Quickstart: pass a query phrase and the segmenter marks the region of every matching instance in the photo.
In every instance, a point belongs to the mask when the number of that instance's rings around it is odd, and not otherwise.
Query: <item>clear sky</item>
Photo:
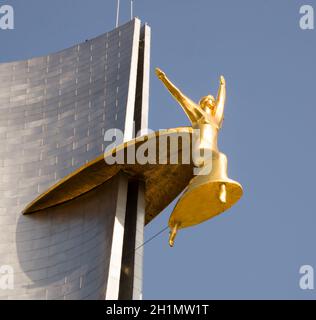
[[[168,245],[168,231],[159,236],[145,246],[144,276],[144,299],[297,298],[316,299],[316,290],[304,291],[299,288],[299,267],[307,263],[316,269],[316,208],[315,204],[316,154],[315,146],[316,128],[316,30],[302,31],[299,26],[299,7],[304,4],[313,4],[316,11],[316,2],[308,0],[135,0],[135,14],[152,27],[152,56],[150,123],[151,129],[170,128],[189,124],[183,112],[154,75],[154,67],[159,66],[187,95],[196,100],[209,93],[216,94],[220,73],[226,77],[228,94],[224,125],[219,137],[220,150],[228,156],[229,176],[243,184],[245,197],[228,212],[203,224],[180,232],[173,250]],[[0,4],[12,4],[15,9],[15,31],[0,31],[0,61],[19,60],[60,50],[113,29],[115,22],[115,0],[0,0]],[[166,226],[173,206],[170,206],[145,229],[146,240]],[[128,21],[130,12],[128,0],[121,0],[121,23]]]

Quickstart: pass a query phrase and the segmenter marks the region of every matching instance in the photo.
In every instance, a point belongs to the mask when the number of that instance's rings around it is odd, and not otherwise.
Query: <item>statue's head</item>
[[[212,111],[214,110],[216,106],[216,102],[215,98],[211,95],[209,95],[204,97],[199,101],[199,105],[200,105],[203,110],[204,108],[204,110],[208,108]]]

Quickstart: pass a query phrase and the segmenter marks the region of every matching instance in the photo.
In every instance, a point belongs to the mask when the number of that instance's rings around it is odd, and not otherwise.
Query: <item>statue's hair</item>
[[[215,98],[211,95],[207,95],[207,96],[202,97],[200,101],[199,102],[199,103],[201,106],[207,101],[211,99],[214,103],[215,102]]]

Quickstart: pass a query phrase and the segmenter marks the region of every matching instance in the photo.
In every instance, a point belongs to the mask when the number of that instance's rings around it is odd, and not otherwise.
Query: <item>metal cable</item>
[[[168,229],[169,229],[169,226],[165,227],[165,228],[161,230],[157,233],[151,237],[142,244],[135,249],[135,251],[136,251],[147,244],[148,243],[157,237]]]

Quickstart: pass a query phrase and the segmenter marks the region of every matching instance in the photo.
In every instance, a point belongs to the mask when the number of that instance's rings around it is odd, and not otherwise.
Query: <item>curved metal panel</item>
[[[134,113],[136,77],[140,28],[140,21],[136,19],[110,32],[60,52],[27,60],[0,64],[0,239],[0,265],[11,265],[15,272],[14,290],[0,290],[0,298],[46,299],[59,298],[98,298],[104,294],[105,286],[104,281],[95,281],[104,265],[109,247],[103,247],[112,229],[106,226],[107,221],[98,209],[94,210],[91,221],[75,202],[80,213],[66,216],[64,211],[54,217],[50,214],[46,215],[22,216],[21,212],[26,205],[45,190],[70,173],[102,153],[105,147],[104,132],[110,128],[118,128],[124,131],[128,138],[131,134],[130,113]],[[82,261],[87,251],[101,253],[96,260],[91,258],[87,268],[82,269]],[[92,198],[91,203],[98,207],[98,200]],[[110,220],[112,215],[108,214]]]

